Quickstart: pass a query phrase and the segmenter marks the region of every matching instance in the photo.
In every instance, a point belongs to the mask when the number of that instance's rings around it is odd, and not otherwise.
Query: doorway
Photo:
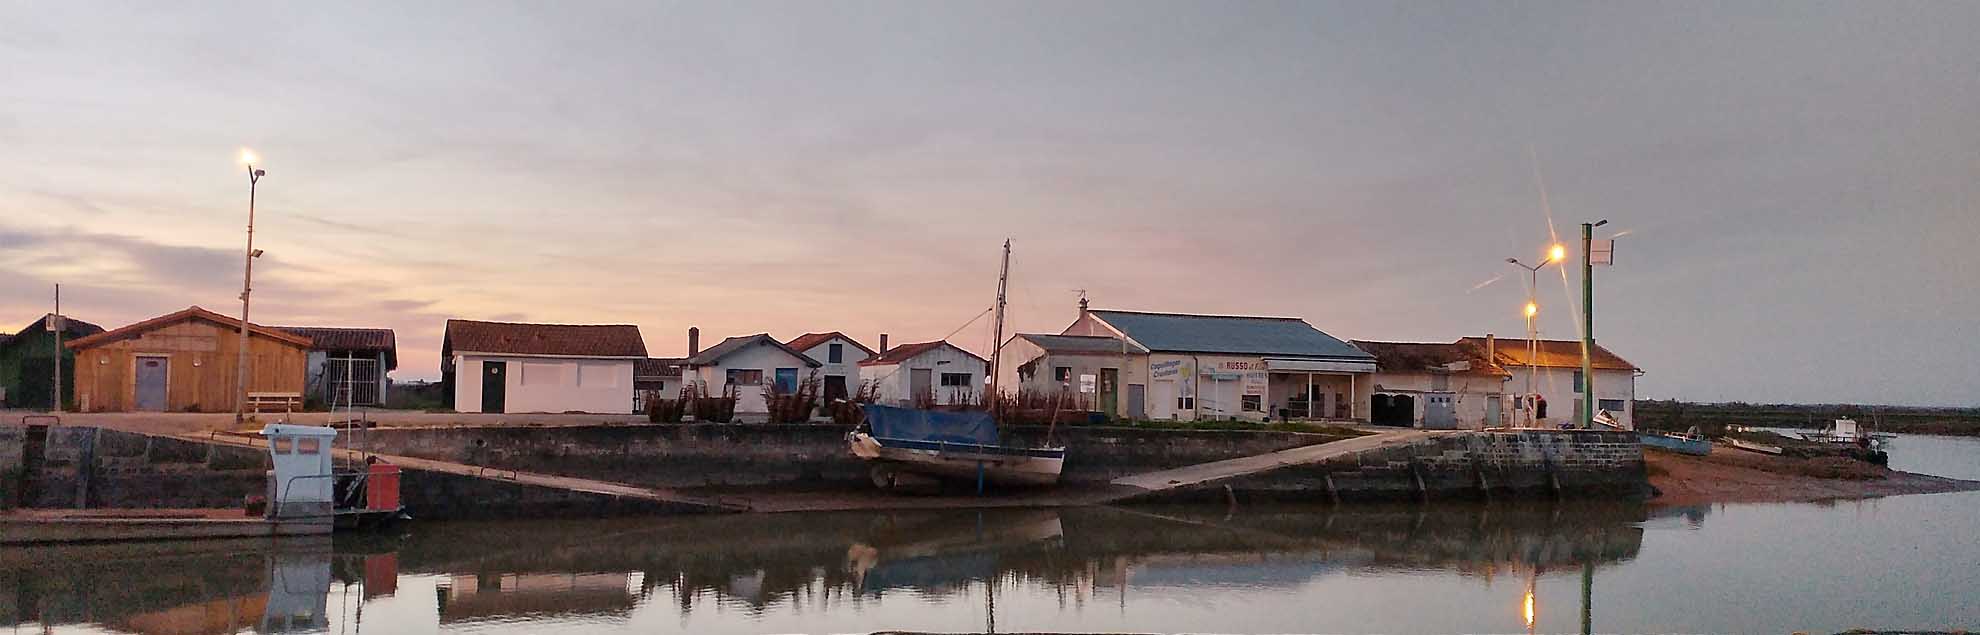
[[[1377,425],[1410,427],[1414,425],[1415,413],[1415,399],[1409,395],[1375,394],[1371,400],[1371,423]]]
[[[1146,398],[1146,387],[1142,384],[1127,384],[1127,411],[1124,416],[1130,419],[1141,419],[1146,418],[1145,402]]]
[[[135,410],[158,412],[168,409],[169,358],[161,356],[137,356],[135,360]]]
[[[1098,391],[1103,411],[1110,419],[1119,416],[1118,403],[1118,369],[1110,368],[1100,369]]]
[[[824,378],[823,393],[823,402],[829,404],[848,398],[846,377],[842,375],[829,375]]]
[[[484,371],[482,375],[480,412],[487,413],[504,413],[506,405],[505,393],[506,389],[506,361],[484,361],[482,364]]]
[[[910,369],[910,394],[905,402],[912,405],[933,405],[934,397],[932,381],[932,369]]]

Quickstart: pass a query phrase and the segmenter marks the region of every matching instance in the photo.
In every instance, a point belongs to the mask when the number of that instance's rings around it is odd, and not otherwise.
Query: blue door
[[[779,368],[775,370],[775,379],[776,389],[778,392],[787,394],[796,392],[798,381],[797,369],[793,368]]]

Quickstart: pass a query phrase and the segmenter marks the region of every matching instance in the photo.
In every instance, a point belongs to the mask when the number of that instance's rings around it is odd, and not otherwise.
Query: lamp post
[[[1538,310],[1536,297],[1537,289],[1537,271],[1549,264],[1561,261],[1565,256],[1565,247],[1556,243],[1551,247],[1543,260],[1535,265],[1528,266],[1516,258],[1507,258],[1506,262],[1529,271],[1528,300],[1524,308],[1527,328],[1527,348],[1528,372],[1526,376],[1525,389],[1522,399],[1530,398],[1533,393],[1533,380],[1536,369],[1535,359],[1537,355],[1537,333],[1535,329],[1535,320]],[[1533,404],[1527,404],[1524,410],[1529,427],[1533,420]]]
[[[265,171],[254,167],[257,158],[252,151],[242,149],[241,161],[245,165],[250,182],[250,196],[244,262],[243,288],[240,298],[242,303],[237,364],[237,383],[235,393],[235,420],[237,424],[244,421],[244,406],[247,399],[247,384],[249,372],[249,314],[251,290],[252,262],[262,254],[253,248],[253,241],[256,191],[259,179],[265,175]]]
[[[1593,228],[1608,224],[1607,219],[1596,222],[1581,224],[1583,265],[1583,302],[1582,357],[1583,395],[1579,415],[1582,429],[1593,429],[1593,413],[1597,403],[1593,383],[1591,351],[1593,346],[1592,318],[1593,296],[1592,274],[1594,262],[1592,256]]]

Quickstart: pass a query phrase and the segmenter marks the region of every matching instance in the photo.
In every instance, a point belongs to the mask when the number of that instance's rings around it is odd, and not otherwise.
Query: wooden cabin
[[[194,306],[187,309],[69,342],[67,346],[75,352],[76,407],[83,412],[154,411],[179,412],[231,412],[235,407],[240,320]],[[312,339],[286,331],[250,324],[248,393],[301,396],[304,391],[307,355]]]

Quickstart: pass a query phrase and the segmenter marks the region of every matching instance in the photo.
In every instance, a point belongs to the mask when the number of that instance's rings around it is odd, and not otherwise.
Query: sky
[[[1009,332],[1057,332],[1074,319],[1079,289],[1099,308],[1298,317],[1341,339],[1424,341],[1524,333],[1525,274],[1504,258],[1540,259],[1555,235],[1574,248],[1581,222],[1607,219],[1596,238],[1616,237],[1616,265],[1596,269],[1596,339],[1643,369],[1638,396],[1713,401],[1980,405],[1980,37],[1980,2],[1531,3],[1109,2],[60,3],[0,1],[0,330],[20,328],[48,310],[61,282],[64,313],[111,328],[193,305],[238,315],[248,183],[237,154],[252,147],[268,173],[257,191],[255,323],[389,328],[399,335],[401,380],[435,377],[446,318],[640,325],[653,356],[685,354],[687,327],[701,327],[705,346],[729,335],[843,330],[869,345],[942,339],[986,351],[1002,240],[1012,240]],[[1548,266],[1538,286],[1542,337],[1576,338],[1580,271]]]

